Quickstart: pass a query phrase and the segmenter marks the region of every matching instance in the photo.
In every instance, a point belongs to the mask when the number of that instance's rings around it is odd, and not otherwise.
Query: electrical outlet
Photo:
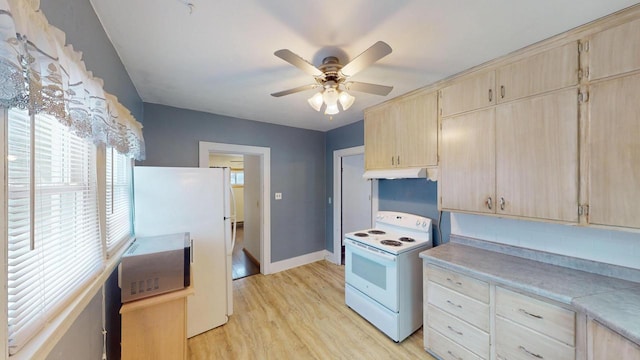
[[[281,200],[282,198],[282,193],[278,193],[280,192],[276,193],[275,194],[275,200]]]

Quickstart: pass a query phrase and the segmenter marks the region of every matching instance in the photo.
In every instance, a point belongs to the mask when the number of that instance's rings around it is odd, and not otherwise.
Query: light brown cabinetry
[[[441,176],[441,209],[510,215],[513,216],[578,222],[578,121],[577,90],[571,88],[535,97],[531,97],[482,110],[442,119]]]
[[[640,121],[638,117],[640,113],[640,102],[637,97],[640,92],[640,74],[637,74],[599,82],[590,86],[589,113],[589,134],[590,138],[588,155],[589,169],[589,223],[603,225],[640,228]]]
[[[495,87],[495,71],[487,71],[478,74],[474,74],[463,78],[448,86],[441,89],[441,104],[442,116],[445,117],[490,106],[496,104]]]
[[[501,103],[568,87],[577,85],[579,80],[578,43],[574,41],[558,47],[533,55],[498,68],[496,72],[496,82],[497,102]]]
[[[182,359],[187,359],[187,350],[186,315],[187,297],[193,293],[193,288],[186,289],[127,303],[122,306],[120,312],[122,316],[122,334],[121,347],[123,360],[131,359],[140,360],[156,360],[165,359],[169,360]]]
[[[640,69],[640,33],[640,18],[597,33],[590,38],[586,52],[588,58],[589,80],[592,81]]]
[[[365,130],[365,166],[367,170],[381,169],[437,166],[437,130],[438,124],[437,111],[437,92],[421,92],[416,94],[405,96],[366,111],[364,124]]]
[[[490,359],[490,333],[489,285],[485,282],[445,269],[430,264],[425,266],[425,297],[426,301],[425,310],[425,349],[445,359]]]
[[[636,360],[640,359],[640,345],[633,342],[593,320],[589,320],[587,329],[588,360],[607,360],[611,359],[632,360]]]

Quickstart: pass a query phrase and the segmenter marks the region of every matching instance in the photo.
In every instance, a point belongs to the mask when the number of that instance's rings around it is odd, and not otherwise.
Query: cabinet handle
[[[538,319],[543,319],[543,316],[530,313],[523,309],[521,307],[518,311],[528,316]]]
[[[457,285],[458,286],[462,286],[462,282],[454,282],[451,278],[447,278],[446,280],[453,284]]]
[[[395,165],[395,157],[392,156],[392,165]]]
[[[447,353],[456,359],[461,360],[462,360],[464,359],[454,354],[452,351],[448,350]]]
[[[505,209],[505,201],[503,197],[501,197],[500,200],[500,209],[503,210]]]
[[[501,98],[504,99],[505,95],[505,89],[504,85],[501,85]]]
[[[456,304],[453,302],[449,300],[445,301],[452,306],[460,308],[462,308],[462,306],[458,304]]]
[[[544,357],[538,354],[533,353],[528,350],[523,346],[519,346],[518,348],[522,351],[526,353],[526,354],[539,359],[543,359]]]
[[[493,94],[493,93],[492,89],[489,89],[488,92],[488,98],[489,102],[492,102]]]
[[[489,210],[492,210],[492,198],[490,197],[489,196],[486,202],[486,204]]]
[[[400,165],[400,157],[398,154],[397,159],[397,165]]]
[[[447,326],[449,330],[461,336],[463,335],[463,333],[456,330],[450,326]]]

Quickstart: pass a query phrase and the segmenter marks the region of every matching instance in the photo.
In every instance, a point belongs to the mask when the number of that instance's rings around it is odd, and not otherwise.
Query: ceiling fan
[[[314,77],[315,83],[301,86],[287,90],[270,94],[275,97],[279,97],[303,91],[320,88],[320,92],[308,99],[309,105],[318,112],[325,103],[325,114],[332,115],[339,113],[338,102],[340,103],[344,111],[350,107],[356,99],[346,91],[350,90],[385,96],[394,88],[389,86],[358,82],[347,80],[352,76],[392,52],[391,47],[383,41],[379,41],[345,65],[340,64],[339,59],[334,56],[325,57],[320,66],[316,67],[296,54],[287,49],[277,50],[275,55]]]

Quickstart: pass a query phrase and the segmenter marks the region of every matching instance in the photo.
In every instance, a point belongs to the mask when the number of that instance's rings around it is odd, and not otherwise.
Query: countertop
[[[640,345],[640,283],[560,265],[563,261],[572,266],[576,263],[572,258],[543,254],[542,259],[552,258],[555,264],[531,259],[525,257],[542,258],[537,252],[525,249],[519,254],[518,248],[510,247],[506,252],[504,246],[498,245],[492,247],[492,243],[485,244],[480,241],[458,241],[453,236],[450,242],[423,252],[419,255],[425,262],[439,265],[478,278],[570,305],[606,326]],[[585,262],[581,268],[588,268],[591,262]],[[596,263],[594,269],[599,270],[602,264]]]

